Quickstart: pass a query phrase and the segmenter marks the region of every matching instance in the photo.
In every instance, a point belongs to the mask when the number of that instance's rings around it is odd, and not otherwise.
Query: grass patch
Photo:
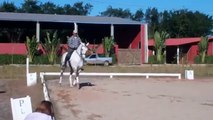
[[[192,69],[190,70],[194,70],[194,74],[195,78],[200,77],[213,77],[213,65],[209,64],[191,65],[177,65],[169,64],[163,65],[165,64],[160,65],[156,65],[156,64],[151,65],[147,64],[147,65],[130,66],[126,66],[116,65],[105,67],[107,66],[100,66],[98,65],[94,66],[88,65],[90,66],[84,66],[84,72],[107,72],[107,73],[111,72],[130,73],[180,73],[182,74],[182,78],[184,78],[184,76],[185,70]],[[2,65],[4,66],[0,66],[0,79],[26,79],[26,66],[24,65]],[[58,65],[30,65],[30,72],[38,72],[36,73],[45,72],[60,72],[60,66]],[[69,69],[66,69],[66,72],[69,72]],[[38,78],[39,80],[39,76],[38,74]]]

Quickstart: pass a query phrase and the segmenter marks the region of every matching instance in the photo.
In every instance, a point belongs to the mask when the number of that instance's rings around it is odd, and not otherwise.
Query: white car
[[[102,65],[107,66],[111,64],[112,64],[112,57],[101,57],[97,55],[99,54],[94,53],[93,54],[85,58],[86,65],[87,64],[104,64]]]

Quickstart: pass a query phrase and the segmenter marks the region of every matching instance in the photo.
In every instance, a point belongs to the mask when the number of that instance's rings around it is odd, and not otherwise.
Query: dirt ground
[[[91,77],[83,78],[81,76],[81,89],[73,88],[69,88],[68,80],[64,81],[62,86],[58,86],[58,80],[49,80],[47,81],[50,92],[50,96],[55,106],[56,110],[56,119],[59,120],[204,120],[213,120],[213,98],[212,94],[213,88],[213,83],[212,79],[204,79],[186,80],[184,79],[180,80],[172,78],[152,78],[148,79],[135,77],[131,78],[124,77],[122,78],[112,78],[114,79],[100,77],[98,78]]]
[[[202,66],[195,70],[195,80],[192,81],[183,79],[182,80],[167,78],[165,80],[158,78],[154,79],[136,78],[138,77],[131,78],[121,77],[112,79],[103,77],[91,78],[93,77],[82,78],[81,84],[82,88],[79,90],[75,88],[70,88],[68,85],[68,81],[64,81],[61,88],[58,84],[58,80],[54,77],[48,80],[48,87],[50,91],[51,99],[54,103],[54,106],[56,110],[56,120],[112,120],[172,120],[200,120],[202,119],[209,120],[213,118],[213,98],[212,94],[213,88],[213,80],[212,78],[213,72],[211,64],[210,66]],[[43,99],[42,86],[39,82],[39,79],[37,85],[28,88],[26,84],[25,65],[10,65],[8,66],[0,66],[0,120],[12,120],[12,116],[10,102],[10,98],[15,98],[24,97],[28,95],[30,96],[34,110],[38,103]],[[159,69],[159,66],[154,66],[146,68],[146,66],[136,67],[117,67],[89,66],[85,68],[85,72],[141,72],[154,72],[158,71],[165,72],[174,72],[182,73],[182,79],[184,74],[184,69],[185,68],[167,65],[165,69]],[[58,66],[45,66],[31,66],[30,72],[51,72],[59,72]],[[198,79],[203,76],[207,79]]]
[[[42,99],[43,101],[42,85],[40,84],[39,83],[34,86],[30,87],[27,87],[26,80],[15,80],[1,79],[0,82],[0,116],[0,120],[12,120],[12,111],[11,109],[10,98],[17,98],[26,97],[28,94],[31,98],[31,100],[33,111]]]

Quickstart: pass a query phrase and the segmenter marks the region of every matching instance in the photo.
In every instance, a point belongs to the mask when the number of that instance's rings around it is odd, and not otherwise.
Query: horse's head
[[[90,49],[88,47],[89,43],[86,44],[82,42],[81,43],[78,48],[77,50],[80,55],[84,58],[85,58],[85,56],[86,52]]]

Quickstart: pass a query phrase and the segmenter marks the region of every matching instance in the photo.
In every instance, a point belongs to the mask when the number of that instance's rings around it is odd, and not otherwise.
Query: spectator
[[[24,120],[54,120],[54,112],[52,103],[49,101],[44,101],[46,100],[42,101],[41,102],[37,108],[36,108],[35,112],[31,113],[29,115],[28,114]]]

